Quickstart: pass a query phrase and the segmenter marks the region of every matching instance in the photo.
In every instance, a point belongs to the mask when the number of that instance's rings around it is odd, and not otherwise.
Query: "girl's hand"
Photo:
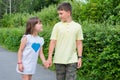
[[[23,72],[24,68],[22,63],[20,64],[18,64],[18,70],[21,72]]]

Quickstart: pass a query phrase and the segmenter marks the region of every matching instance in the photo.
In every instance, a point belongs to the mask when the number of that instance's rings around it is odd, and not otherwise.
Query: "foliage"
[[[0,20],[1,24],[0,25],[1,27],[5,26],[3,27],[19,27],[27,25],[26,24],[26,20],[27,22],[28,18],[35,16],[39,17],[42,21],[43,24],[46,24],[52,22],[50,23],[54,23],[58,21],[58,18],[56,17],[57,15],[55,5],[51,6],[47,7],[49,8],[44,8],[44,9],[40,11],[42,12],[39,12],[31,14],[27,13],[18,13],[9,15],[5,15],[3,16],[4,18]]]
[[[115,25],[116,24],[120,24],[120,11],[119,13],[120,9],[120,0],[115,0],[117,1],[111,0],[103,0],[105,1],[101,0],[88,0],[88,2],[86,3],[80,3],[82,4],[74,2],[73,4],[74,12],[73,10],[73,15],[77,15],[75,17],[76,20],[77,18],[77,22],[80,18],[81,20],[82,21],[87,20],[91,20],[95,22],[103,23],[103,22]]]
[[[1,27],[5,26],[3,27],[8,27],[8,28],[12,27],[16,27],[25,26],[25,22],[29,19],[28,18],[32,16],[33,15],[27,14],[29,13],[25,13],[19,14],[21,13],[15,13],[17,14],[12,14],[8,16],[9,15],[4,15],[4,19],[2,19],[1,24],[2,22]]]
[[[85,22],[86,23],[83,23],[84,34],[84,38],[85,38],[83,42],[84,43],[84,47],[83,56],[84,56],[83,60],[83,64],[82,68],[78,71],[78,76],[81,77],[86,80],[110,80],[114,79],[115,80],[119,80],[120,76],[119,71],[120,73],[119,65],[120,67],[120,53],[119,55],[120,49],[119,44],[120,40],[120,36],[119,38],[120,33],[119,30],[120,32],[120,27],[119,25],[115,26],[108,25],[102,24],[92,24],[92,25]]]
[[[47,7],[51,4],[56,4],[61,0],[11,0],[11,12],[14,13],[19,13],[17,12],[22,13],[26,13],[24,12],[31,13],[41,11],[41,9],[44,9],[42,8]],[[0,0],[0,17],[1,19],[4,14],[9,14],[10,13],[9,8],[10,10],[10,0]]]
[[[14,29],[6,28],[2,28],[4,29],[0,29],[0,36],[1,36],[0,40],[0,44],[4,45],[6,47],[11,50],[17,51],[19,47],[20,41],[23,34],[23,29],[13,28]]]
[[[75,21],[79,21],[82,22],[86,20],[99,23],[111,24],[113,25],[120,24],[120,0],[113,1],[113,0],[108,1],[108,0],[103,1],[101,0],[90,0],[89,2],[85,3],[73,1],[68,1],[72,4],[73,10],[73,14],[72,12],[73,18]],[[56,5],[52,5],[47,8],[42,9],[41,12],[32,12],[32,14],[24,12],[25,13],[17,13],[9,15],[5,15],[4,14],[3,19],[0,20],[0,26],[9,27],[14,26],[12,27],[24,26],[26,22],[27,19],[32,16],[37,16],[42,19],[43,23],[48,24],[46,23],[52,22],[54,23],[58,21],[57,13],[56,9]],[[30,9],[32,10],[31,7]],[[25,9],[24,11],[26,11]]]

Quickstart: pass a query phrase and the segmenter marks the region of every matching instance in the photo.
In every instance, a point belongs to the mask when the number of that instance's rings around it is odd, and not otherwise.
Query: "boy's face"
[[[65,22],[69,19],[71,15],[70,16],[70,11],[60,10],[58,12],[59,17],[61,21]]]

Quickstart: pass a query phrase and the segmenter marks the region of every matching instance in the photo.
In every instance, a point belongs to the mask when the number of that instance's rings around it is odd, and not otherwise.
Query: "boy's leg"
[[[70,63],[72,64],[67,64],[66,71],[66,80],[76,80],[76,73],[77,67],[77,63]]]
[[[65,79],[66,75],[65,77],[66,73],[66,65],[62,64],[55,64],[56,70],[56,76],[57,80],[65,80]]]

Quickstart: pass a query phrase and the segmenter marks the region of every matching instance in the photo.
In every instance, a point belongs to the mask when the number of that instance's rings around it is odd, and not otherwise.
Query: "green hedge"
[[[120,36],[119,38],[120,32],[120,26],[118,25],[114,26],[101,24],[96,24],[87,22],[83,22],[82,25],[83,26],[84,38],[85,38],[83,42],[84,46],[83,57],[83,64],[80,70],[78,70],[78,79],[76,80],[114,80],[119,80],[120,78],[120,59],[120,45],[119,47],[120,41]],[[1,28],[0,31],[0,43],[4,44],[4,46],[12,50],[18,51],[17,50],[19,46],[20,40],[22,36],[24,33],[24,28],[15,28],[11,29],[5,28]],[[40,36],[43,36],[45,40],[44,51],[46,57],[47,57],[49,41],[50,35],[52,28],[50,28],[50,26],[44,26],[44,31],[40,33]],[[52,26],[54,25],[50,25]]]
[[[83,65],[82,67],[78,72],[79,77],[82,77],[83,75],[84,80],[114,80],[112,79],[116,80],[120,80],[120,67],[119,69],[120,63],[120,45],[119,47],[120,40],[120,36],[119,38],[120,32],[120,26],[118,25],[114,26],[101,24],[97,25],[99,24],[92,24],[84,23],[83,26],[84,32],[84,36],[85,40],[83,42],[84,46],[83,57],[84,55],[83,61]]]
[[[0,44],[11,50],[17,51],[19,47],[21,37],[22,37],[24,31],[22,30],[24,29],[14,28],[10,29],[12,28],[1,28],[0,31]]]

